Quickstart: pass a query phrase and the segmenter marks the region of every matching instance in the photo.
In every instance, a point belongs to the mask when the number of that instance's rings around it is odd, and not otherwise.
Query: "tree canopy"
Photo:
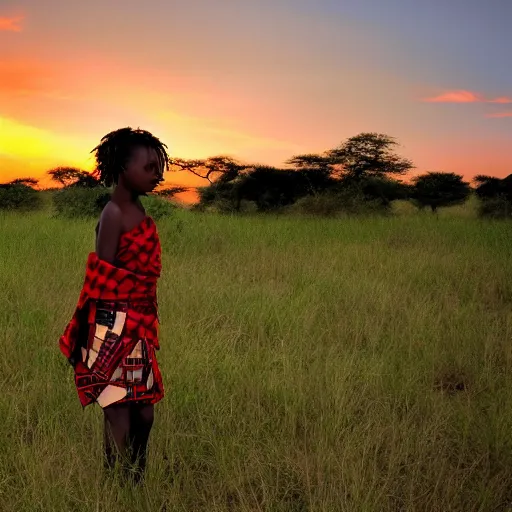
[[[454,173],[431,172],[418,176],[413,179],[412,198],[421,206],[429,206],[434,213],[440,207],[450,206],[463,203],[469,196],[471,192],[469,184],[463,181],[463,177]]]
[[[93,174],[76,168],[68,167],[58,167],[47,172],[52,180],[60,184],[65,187],[78,186],[88,188],[93,188],[102,185],[99,181]]]
[[[350,138],[335,149],[331,150],[327,153],[331,160],[332,165],[340,165],[344,177],[356,180],[367,177],[373,176],[382,177],[388,175],[402,175],[414,168],[413,163],[408,159],[401,157],[395,153],[395,147],[399,145],[394,138],[384,134],[369,132],[360,134]]]
[[[21,186],[26,187],[33,188],[38,185],[38,180],[34,178],[26,177],[28,178],[18,178],[11,181],[7,183],[0,184],[0,188],[9,188],[17,186]]]

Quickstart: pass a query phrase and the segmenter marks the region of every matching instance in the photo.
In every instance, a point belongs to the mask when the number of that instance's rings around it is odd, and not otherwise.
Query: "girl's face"
[[[121,173],[120,178],[127,187],[139,193],[147,193],[152,191],[163,179],[163,174],[162,163],[159,161],[157,152],[154,149],[142,146],[138,146],[133,149],[131,156],[128,161],[123,172]]]

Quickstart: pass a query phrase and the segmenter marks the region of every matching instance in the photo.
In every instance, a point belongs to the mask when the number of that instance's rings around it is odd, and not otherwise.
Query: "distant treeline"
[[[473,186],[460,175],[447,172],[430,172],[416,176],[408,181],[402,180],[414,167],[413,162],[396,154],[397,140],[389,136],[376,133],[362,133],[348,139],[335,148],[320,154],[295,155],[287,161],[285,168],[243,163],[228,156],[218,156],[201,160],[171,159],[171,171],[189,172],[204,179],[207,185],[198,189],[199,201],[193,208],[200,211],[241,212],[251,211],[266,212],[285,211],[324,215],[348,213],[387,212],[394,200],[409,200],[419,208],[429,208],[435,213],[439,208],[464,203],[473,192],[480,200],[480,216],[512,217],[512,174],[503,179],[490,176],[475,176]],[[58,212],[66,212],[72,216],[88,211],[97,213],[108,200],[109,194],[94,174],[75,168],[61,167],[47,171],[53,181],[61,185],[61,190],[55,193],[54,202]],[[36,179],[27,178],[0,185],[0,208],[37,208],[39,204],[35,194]],[[189,187],[162,187],[153,195],[169,198],[186,191]]]

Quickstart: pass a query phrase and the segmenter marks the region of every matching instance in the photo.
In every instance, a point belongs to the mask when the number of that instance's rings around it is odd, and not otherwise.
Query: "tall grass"
[[[94,220],[67,221],[40,214],[0,215],[0,344],[3,354],[0,403],[0,509],[8,511],[411,511],[504,511],[512,501],[512,289],[510,224],[479,221],[463,215],[405,215],[391,218],[329,219],[215,216],[179,211],[159,223],[164,269],[159,291],[162,322],[160,361],[168,395],[156,408],[156,421],[150,442],[150,466],[145,489],[121,488],[101,471],[102,413],[96,406],[81,410],[72,382],[71,369],[58,351],[57,340],[74,309],[82,281],[86,254],[93,248]]]

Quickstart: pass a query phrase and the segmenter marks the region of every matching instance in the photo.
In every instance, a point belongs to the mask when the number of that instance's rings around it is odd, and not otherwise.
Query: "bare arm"
[[[99,258],[110,263],[114,262],[116,257],[119,240],[122,230],[122,214],[120,208],[115,203],[109,202],[104,209],[101,216],[96,244],[96,253]]]

